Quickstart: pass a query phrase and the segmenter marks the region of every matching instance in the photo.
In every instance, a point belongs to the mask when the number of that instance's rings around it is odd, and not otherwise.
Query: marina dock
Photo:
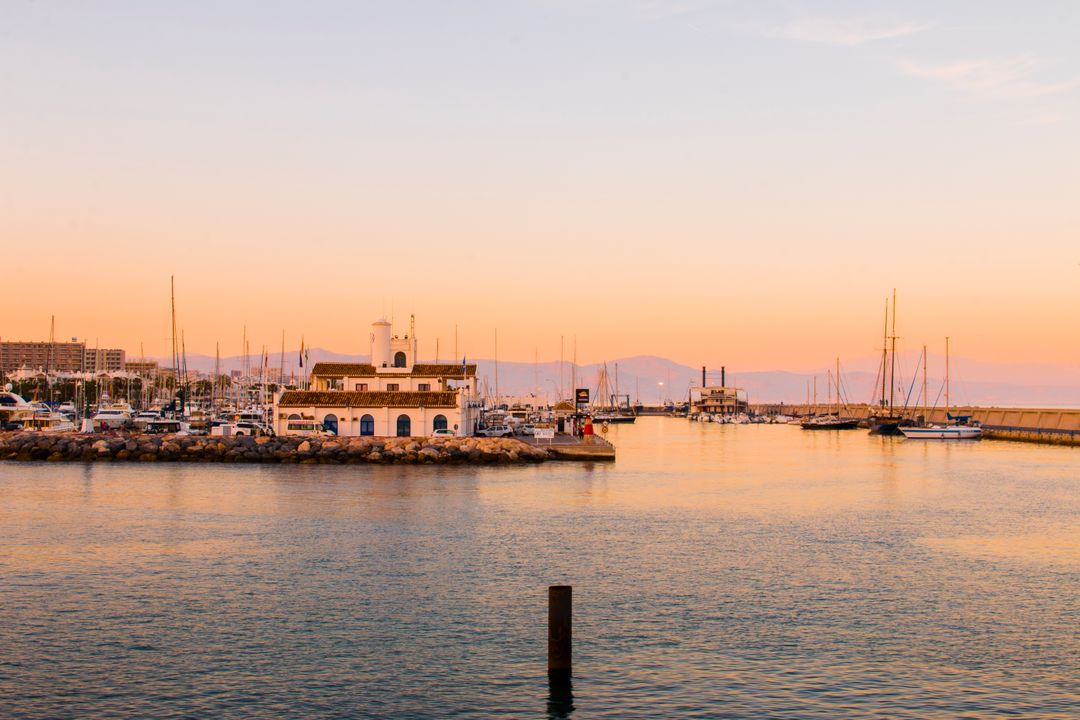
[[[1064,409],[1042,408],[1010,408],[961,406],[951,409],[951,415],[970,416],[983,426],[984,438],[1076,446],[1080,446],[1080,408]],[[750,406],[755,413],[768,415],[781,414],[800,416],[829,414],[836,411],[835,405],[819,404],[794,404],[770,403]],[[863,420],[878,410],[875,406],[863,404],[845,406],[840,414]],[[947,421],[945,408],[933,408],[926,412],[926,421],[944,425]],[[924,414],[922,409],[914,408],[905,412],[905,416],[916,417]]]
[[[577,437],[559,434],[552,440],[537,440],[533,438],[520,438],[532,446],[547,451],[549,458],[555,460],[582,461],[614,461],[616,457],[615,445],[596,435],[593,444],[587,444]]]

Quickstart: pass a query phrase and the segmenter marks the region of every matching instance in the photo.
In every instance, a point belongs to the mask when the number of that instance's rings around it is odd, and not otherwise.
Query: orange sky
[[[59,334],[156,356],[168,353],[168,277],[176,274],[179,313],[189,352],[237,354],[245,323],[253,346],[308,343],[340,352],[366,353],[369,322],[392,311],[401,331],[414,311],[423,354],[450,356],[456,322],[461,352],[490,358],[497,327],[503,359],[557,359],[560,335],[577,338],[581,363],[644,353],[745,369],[803,369],[876,352],[884,298],[897,286],[900,293],[899,333],[911,347],[953,336],[965,355],[987,361],[1077,364],[1080,359],[1080,174],[1074,34],[1042,17],[1025,18],[1032,33],[1006,34],[1009,23],[990,12],[978,30],[962,30],[957,18],[918,17],[878,31],[879,18],[826,18],[802,25],[771,10],[758,18],[698,17],[696,34],[662,16],[525,4],[526,17],[487,16],[487,34],[470,41],[386,11],[333,6],[343,15],[307,18],[309,34],[297,35],[288,17],[261,18],[251,29],[240,9],[210,30],[197,9],[133,10],[121,18],[63,15],[28,6],[15,16],[0,86],[6,100],[0,114],[0,242],[7,251],[0,337],[45,340],[52,314]],[[286,40],[299,46],[286,62],[276,51]],[[911,13],[958,12],[926,4]],[[512,29],[519,45],[501,43]]]

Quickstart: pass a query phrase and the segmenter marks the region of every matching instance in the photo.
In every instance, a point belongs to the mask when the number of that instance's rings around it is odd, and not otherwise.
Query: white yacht
[[[110,405],[101,407],[92,419],[94,428],[120,429],[131,424],[133,413],[131,406],[126,403],[115,403]]]
[[[981,438],[983,431],[982,427],[972,422],[970,416],[955,416],[948,413],[948,419],[955,422],[945,425],[933,425],[926,427],[901,427],[900,430],[907,439],[977,439]]]
[[[0,429],[5,429],[9,424],[18,422],[20,419],[29,415],[33,412],[30,404],[23,398],[19,395],[12,392],[0,392]]]
[[[49,412],[35,412],[32,416],[24,417],[22,421],[24,431],[45,432],[74,432],[76,428],[73,422],[61,413],[48,411]]]
[[[143,410],[136,413],[131,419],[132,426],[137,430],[145,430],[148,424],[161,419],[161,413],[151,410]]]

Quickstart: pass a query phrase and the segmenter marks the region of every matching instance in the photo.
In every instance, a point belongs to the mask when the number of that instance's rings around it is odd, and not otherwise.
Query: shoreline
[[[122,431],[92,434],[13,432],[0,432],[0,460],[63,462],[159,462],[309,464],[330,464],[486,465],[535,464],[551,458],[546,451],[516,439],[463,437],[455,438],[373,437],[310,438],[297,436],[258,437],[218,437],[181,435],[149,435]]]

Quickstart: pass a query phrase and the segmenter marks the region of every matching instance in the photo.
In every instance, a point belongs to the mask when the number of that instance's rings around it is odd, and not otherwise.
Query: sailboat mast
[[[924,381],[923,386],[924,412],[923,414],[925,423],[928,419],[928,389],[927,366],[927,348],[924,344],[923,351],[923,371]]]
[[[174,276],[170,276],[170,292],[171,314],[172,346],[172,355],[173,365],[175,372],[175,388],[179,393],[180,373],[180,359],[179,350],[177,342],[175,300],[175,289]],[[181,394],[181,416],[183,409],[183,403]]]
[[[946,370],[945,385],[945,402],[947,416],[950,411],[950,379],[949,356],[949,337],[946,337],[945,342],[945,366]]]
[[[883,336],[883,352],[881,370],[881,396],[880,407],[886,407],[886,376],[888,356],[888,327],[889,309],[888,298],[885,299],[885,316]]]
[[[565,369],[564,364],[564,336],[560,336],[559,376],[559,396],[555,402],[560,402],[565,397],[563,384],[564,382]]]
[[[498,364],[498,340],[497,327],[494,334],[494,353],[495,375],[495,403],[497,408],[499,402],[499,387]]]
[[[840,396],[840,361],[838,356],[836,362],[836,373],[835,377],[836,393],[836,410],[837,416],[839,416],[841,403]]]
[[[220,365],[220,345],[219,341],[216,341],[215,346],[215,361],[214,378],[212,388],[211,406],[215,406],[217,402],[217,395],[221,384]]]
[[[615,395],[614,402],[611,404],[614,406],[618,406],[619,391],[618,368],[618,364],[617,361],[614,365],[615,369]]]
[[[896,291],[894,287],[893,296],[892,331],[891,336],[891,362],[890,377],[889,410],[892,416],[895,398],[895,380],[896,350],[896,336],[895,332],[896,310]]]
[[[576,384],[577,386],[576,377],[576,359],[577,357],[576,352],[577,348],[576,343],[576,336],[575,334],[573,345],[573,353],[571,373],[572,374],[571,381],[571,393],[574,393],[574,397],[575,411],[576,409]]]

